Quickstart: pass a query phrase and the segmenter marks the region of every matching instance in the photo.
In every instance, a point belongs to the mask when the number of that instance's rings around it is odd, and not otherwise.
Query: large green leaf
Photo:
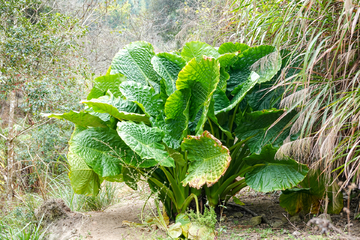
[[[105,95],[107,91],[110,91],[115,97],[119,97],[123,95],[120,92],[119,87],[120,83],[126,81],[126,77],[123,75],[119,73],[120,74],[110,75],[106,75],[98,77],[94,80],[94,84],[93,87],[87,97],[87,101],[94,98],[98,98]]]
[[[228,42],[227,43],[223,43],[219,48],[218,51],[220,54],[233,53],[241,53],[251,47],[248,46],[248,45],[240,43],[236,43]]]
[[[237,124],[238,126],[235,130],[235,134],[240,140],[244,140],[251,137],[247,142],[247,143],[252,153],[260,153],[262,147],[268,144],[271,144],[276,147],[282,145],[283,141],[288,137],[290,128],[289,123],[297,113],[295,111],[288,113],[280,120],[277,123],[278,118],[285,112],[282,110],[272,109],[270,110],[265,110],[253,112],[247,114],[243,117],[242,115],[238,115],[237,120]]]
[[[73,152],[72,148],[70,147],[67,157],[70,168],[69,176],[72,187],[75,193],[95,196],[99,193],[100,186],[101,181],[99,177],[85,162],[83,158]]]
[[[135,102],[143,111],[147,116],[155,116],[159,114],[159,111],[162,107],[162,101],[160,98],[159,94],[156,94],[153,88],[142,85],[142,84],[131,81],[123,82],[120,86],[120,90],[125,97],[129,101]]]
[[[248,92],[257,84],[260,77],[257,73],[253,72],[252,72],[247,80],[242,84],[237,87],[237,91],[235,95],[231,100],[229,104],[230,105],[225,106],[224,105],[222,109],[217,108],[215,108],[220,110],[216,110],[215,113],[216,115],[222,112],[226,112],[231,110],[232,109],[243,100]],[[225,98],[222,99],[225,100]]]
[[[167,100],[165,104],[165,113],[166,117],[165,122],[165,136],[163,140],[169,147],[176,149],[180,147],[180,143],[187,133],[187,131],[189,120],[190,93],[190,89],[181,89],[183,90],[178,90],[171,94]]]
[[[117,73],[121,73],[125,75],[129,81],[134,81],[140,83],[144,85],[149,85],[157,89],[159,86],[161,78],[156,72],[153,68],[151,61],[152,57],[155,55],[153,47],[150,43],[140,41],[131,43],[119,51],[115,56],[111,64],[111,74]]]
[[[195,58],[198,60],[200,60],[205,56],[211,57],[218,58],[220,55],[217,50],[208,44],[203,42],[195,41],[191,42],[186,43],[182,50],[181,54],[182,58],[186,60],[188,63],[191,59]]]
[[[197,113],[202,109],[202,114],[197,125],[196,130],[197,134],[201,133],[204,124],[206,120],[208,109],[214,92],[219,82],[220,74],[220,70],[219,63],[213,58],[204,57],[199,61],[192,59],[180,72],[176,84],[177,90],[186,89],[190,89],[191,91],[190,119],[192,122],[195,118]]]
[[[95,111],[101,113],[107,113],[119,120],[129,120],[137,122],[142,122],[149,123],[149,118],[144,114],[135,113],[138,111],[138,106],[134,103],[127,100],[123,100],[122,98],[115,98],[112,96],[104,96],[97,99],[92,99],[88,101],[81,101],[90,107]]]
[[[168,152],[164,151],[165,146],[160,143],[163,137],[163,132],[157,128],[153,128],[149,127],[142,123],[138,124],[131,122],[119,122],[117,130],[119,135],[128,146],[141,157],[144,161],[149,163],[148,165],[155,166],[158,162],[161,166],[170,167],[174,167],[174,160],[169,156]]]
[[[135,157],[133,153],[121,139],[118,135],[116,131],[108,128],[90,128],[80,132],[73,137],[70,142],[70,145],[74,153],[84,159],[87,165],[93,169],[97,174],[103,177],[114,177],[122,174],[122,165],[126,163],[128,164],[132,162],[134,157]]]
[[[233,91],[238,86],[242,84],[247,81],[249,77],[252,72],[256,72],[260,76],[258,80],[259,83],[269,81],[279,70],[281,66],[281,58],[280,54],[275,47],[271,46],[262,45],[262,46],[253,47],[246,50],[239,56],[237,60],[229,70],[230,78],[227,84],[227,91]]]
[[[249,166],[253,166],[252,170],[245,175],[246,183],[252,188],[257,191],[264,192],[269,192],[279,190],[283,190],[294,187],[302,181],[305,177],[308,171],[307,166],[299,163],[291,159],[283,160],[275,160],[274,158],[277,150],[270,145],[266,145],[262,150],[260,154],[253,154],[245,158],[244,159]]]
[[[230,163],[231,159],[229,150],[224,146],[222,145],[220,141],[213,136],[207,131],[204,131],[201,136],[190,136],[186,137],[181,145],[182,151],[188,151],[187,159],[191,162],[188,170],[188,174],[183,181],[183,186],[189,185],[191,187],[199,189],[205,184],[209,187],[215,183],[223,176],[227,169]]]
[[[333,180],[332,178],[328,178],[325,174],[321,174],[319,170],[310,170],[308,174],[304,180],[300,184],[301,188],[296,188],[290,189],[283,191],[280,197],[280,206],[286,209],[286,211],[293,215],[301,211],[305,213],[309,213],[316,214],[321,210],[321,204],[327,193],[328,199],[328,208],[327,213],[334,214],[338,214],[342,211],[343,207],[343,196],[341,192],[339,192],[339,187],[336,182],[332,184]],[[331,186],[326,187],[326,184]]]
[[[53,114],[55,113],[47,114],[42,114],[43,116],[51,118],[64,119],[72,122],[79,126],[84,127],[107,127],[106,123],[101,119],[100,118],[89,113],[84,111],[79,112],[69,111],[71,112],[60,114]]]
[[[179,56],[174,54],[168,53],[160,53],[158,54],[152,58],[152,63],[155,70],[164,80],[167,95],[170,96],[176,89],[176,81],[178,77],[178,75],[182,68],[186,65],[186,61],[184,60]]]
[[[101,181],[99,177],[85,162],[83,158],[82,158],[73,151],[72,146],[70,146],[68,153],[67,158],[70,168],[69,176],[72,187],[75,193],[96,196],[99,192]],[[79,127],[81,126],[76,126],[72,134],[71,139],[76,135],[87,128]]]

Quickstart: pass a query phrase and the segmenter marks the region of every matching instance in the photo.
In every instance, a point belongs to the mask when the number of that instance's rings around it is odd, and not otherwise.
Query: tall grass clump
[[[102,187],[98,195],[94,196],[90,196],[75,194],[72,188],[67,174],[62,174],[50,180],[48,186],[48,192],[47,194],[48,198],[58,198],[63,199],[67,206],[73,211],[87,212],[88,211],[100,211],[106,208],[119,202],[121,200],[118,198],[119,190],[124,183],[113,183],[105,181],[102,183]]]
[[[103,186],[97,196],[87,196],[75,194],[71,186],[66,172],[58,175],[52,173],[49,163],[42,161],[38,161],[40,162],[36,172],[40,184],[36,191],[26,192],[19,188],[15,194],[16,198],[12,201],[0,201],[0,240],[32,240],[45,239],[47,235],[45,227],[41,225],[42,220],[35,217],[35,211],[45,200],[53,198],[62,198],[72,211],[78,211],[82,212],[103,210],[107,207],[116,203],[120,200],[118,197],[119,183],[103,182]],[[66,169],[66,165],[62,166]]]
[[[289,50],[288,56],[289,60],[288,65],[283,71],[278,80],[278,86],[285,87],[286,91],[281,104],[286,107],[299,110],[298,118],[293,125],[291,133],[298,136],[297,140],[287,142],[278,152],[278,156],[289,155],[309,164],[315,168],[319,168],[330,175],[334,173],[344,179],[343,188],[351,182],[355,182],[360,186],[360,127],[360,93],[359,89],[360,71],[360,0],[332,0],[278,1],[261,1],[239,0],[233,2],[229,11],[234,12],[234,17],[226,19],[232,30],[225,34],[233,41],[242,42],[252,45],[261,44],[271,44]],[[286,73],[290,71],[297,73],[289,77]]]
[[[40,206],[42,200],[40,196],[36,194],[27,194],[20,197],[18,195],[18,202],[12,202],[11,205],[8,205],[4,208],[0,209],[0,239],[5,240],[33,240],[44,239],[45,233],[40,225],[41,225],[41,221],[38,221],[35,217],[35,209]]]

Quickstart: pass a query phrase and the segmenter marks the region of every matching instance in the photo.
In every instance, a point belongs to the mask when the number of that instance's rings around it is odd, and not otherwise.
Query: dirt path
[[[121,239],[138,240],[142,240],[158,239],[162,237],[166,237],[166,234],[160,230],[145,226],[140,226],[131,227],[122,223],[125,221],[136,223],[141,223],[141,214],[145,201],[140,195],[144,195],[129,188],[125,185],[122,185],[117,197],[120,201],[119,203],[109,207],[103,211],[82,213],[76,214],[76,218],[72,217],[61,220],[55,223],[50,227],[48,232],[51,232],[48,237],[49,240],[87,239],[102,240],[116,240]],[[149,200],[143,213],[143,217],[154,217],[156,210],[153,200]]]
[[[153,231],[145,227],[131,227],[123,225],[123,221],[127,221],[131,222],[140,223],[140,216],[144,202],[140,200],[128,200],[110,207],[102,212],[96,212],[86,213],[87,217],[79,230],[79,235],[87,239],[105,240],[118,239],[140,240],[141,239],[155,239],[159,236],[165,236],[165,234],[159,231]],[[146,215],[150,215],[149,207],[146,212]]]
[[[321,236],[318,229],[306,226],[306,224],[310,216],[290,217],[279,205],[278,200],[278,196],[273,194],[261,194],[248,191],[239,195],[240,199],[245,203],[245,207],[258,215],[263,216],[272,226],[264,222],[256,226],[250,226],[250,219],[254,216],[249,212],[236,207],[228,206],[225,210],[220,221],[217,226],[218,235],[217,240],[224,239],[224,240],[259,239],[292,239],[296,238],[301,239],[360,239],[360,221],[352,219],[352,238],[347,238],[345,234],[339,234],[333,231],[329,231],[327,236]],[[123,239],[136,240],[166,239],[166,234],[162,231],[154,229],[150,227],[132,226],[124,225],[123,221],[135,222],[140,223],[140,216],[144,202],[136,192],[129,192],[126,196],[122,196],[121,202],[108,208],[101,212],[92,212],[84,213],[81,218],[73,219],[63,219],[51,228],[52,233],[49,237],[50,240],[80,239],[111,240]],[[331,216],[334,225],[340,229],[344,229],[347,223],[346,216],[340,215]],[[147,206],[143,216],[154,216],[155,209],[153,203],[151,207]]]

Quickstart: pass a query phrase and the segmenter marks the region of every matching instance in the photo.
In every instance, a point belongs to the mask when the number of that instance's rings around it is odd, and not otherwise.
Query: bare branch
[[[19,136],[30,130],[38,127],[47,123],[51,121],[51,119],[50,119],[46,121],[36,125],[29,126],[29,127],[24,129],[18,133],[12,138],[9,140],[12,141],[18,137]]]
[[[5,135],[0,134],[0,136],[4,138],[6,140],[8,140],[7,137],[3,136]]]

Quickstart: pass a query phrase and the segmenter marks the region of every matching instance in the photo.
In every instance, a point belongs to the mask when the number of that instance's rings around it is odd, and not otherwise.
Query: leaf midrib
[[[145,80],[149,86],[150,85],[152,87],[153,87],[150,82],[150,80],[146,75],[139,65],[135,60],[135,59],[131,54],[131,52],[127,49],[125,50],[128,52],[131,59],[136,65],[137,67],[145,78]],[[150,59],[150,63],[151,65],[151,61]]]

